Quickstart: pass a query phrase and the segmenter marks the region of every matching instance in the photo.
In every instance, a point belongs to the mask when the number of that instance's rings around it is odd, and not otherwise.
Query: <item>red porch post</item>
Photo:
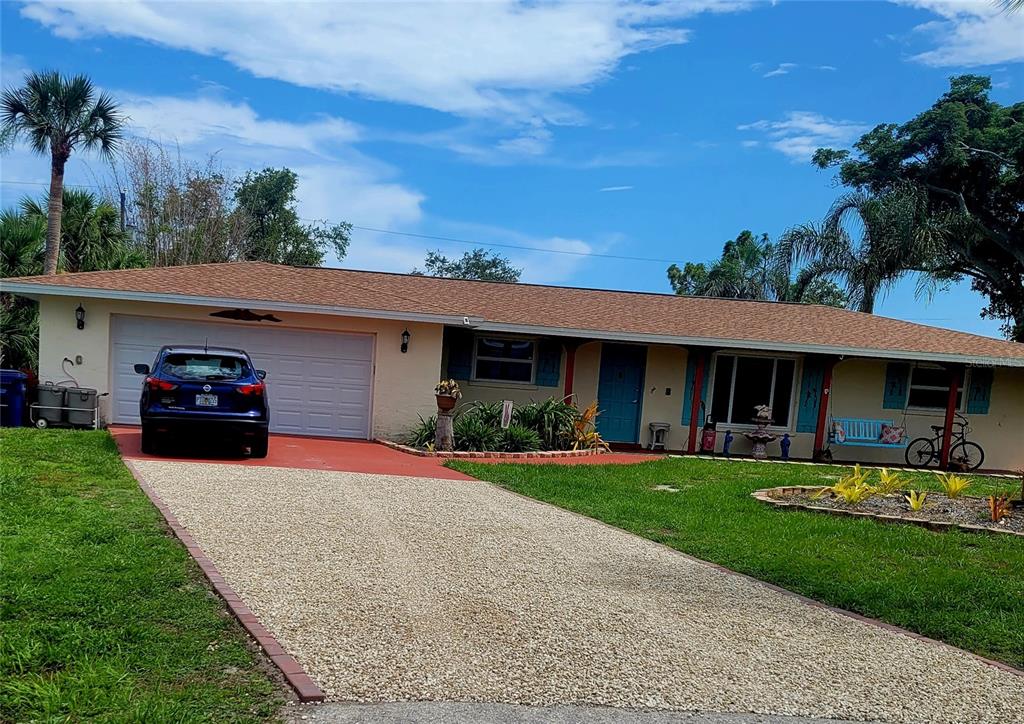
[[[950,366],[949,370],[950,378],[942,441],[940,457],[940,469],[945,470],[949,468],[952,428],[957,405],[961,370],[956,366]]]
[[[817,456],[823,448],[826,431],[828,408],[828,403],[830,399],[834,367],[838,360],[833,357],[827,357],[824,362],[822,385],[820,394],[818,414],[816,425],[814,443],[812,450],[812,457]]]
[[[698,418],[702,396],[704,379],[705,367],[708,355],[704,350],[697,352],[691,352],[697,355],[694,382],[694,386],[691,403],[689,436],[687,450],[691,455],[697,451]]]
[[[568,341],[565,343],[566,349],[565,377],[563,392],[564,390],[564,398],[570,398],[573,394],[574,377],[575,359],[578,343],[574,341]]]

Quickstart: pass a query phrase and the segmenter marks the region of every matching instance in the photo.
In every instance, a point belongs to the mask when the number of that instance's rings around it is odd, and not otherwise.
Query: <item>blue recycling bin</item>
[[[26,383],[27,375],[17,370],[3,369],[0,372],[0,425],[7,427],[18,427],[23,426],[26,395]]]

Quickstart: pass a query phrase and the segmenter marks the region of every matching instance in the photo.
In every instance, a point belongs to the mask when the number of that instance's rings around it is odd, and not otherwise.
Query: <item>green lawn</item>
[[[0,519],[3,547],[0,574],[0,721],[109,721],[188,722],[261,721],[274,717],[284,699],[247,643],[241,628],[205,584],[198,569],[179,542],[167,533],[163,520],[121,462],[112,439],[104,432],[5,430],[0,435]]]
[[[752,490],[773,486],[831,484],[841,468],[687,458],[623,465],[575,465],[483,464],[452,460],[451,467],[517,492],[577,512],[832,605],[889,622],[1024,669],[1024,540],[1010,536],[931,531],[912,525],[900,525],[775,508],[751,499]],[[1014,481],[977,477],[969,493],[980,494],[1013,488]],[[940,489],[932,473],[911,474],[916,486]],[[660,483],[681,489],[675,493],[652,490]]]

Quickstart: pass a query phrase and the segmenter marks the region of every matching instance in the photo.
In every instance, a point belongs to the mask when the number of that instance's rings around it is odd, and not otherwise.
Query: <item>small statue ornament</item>
[[[727,430],[724,437],[722,453],[725,458],[730,457],[730,451],[731,445],[734,439],[734,436],[731,430]]]
[[[781,459],[785,461],[789,460],[789,454],[792,441],[788,433],[785,433],[780,441]]]

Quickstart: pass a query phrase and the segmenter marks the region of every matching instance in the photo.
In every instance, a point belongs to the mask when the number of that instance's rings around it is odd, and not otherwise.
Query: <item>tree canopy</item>
[[[787,247],[772,243],[767,235],[755,236],[750,230],[743,230],[736,238],[725,242],[720,258],[710,262],[686,262],[682,268],[673,263],[667,270],[669,281],[675,293],[680,295],[703,296],[772,301],[786,301],[844,306],[847,297],[834,282],[817,274],[814,268],[798,269]]]
[[[331,225],[324,223],[304,224],[299,218],[296,206],[297,173],[287,168],[266,168],[258,172],[247,172],[235,191],[236,213],[246,220],[243,245],[240,254],[242,259],[300,266],[321,266],[329,249],[339,260],[345,256],[350,240],[351,225],[344,222]]]
[[[1004,331],[1009,338],[1024,342],[1024,126],[1024,102],[1004,106],[989,99],[991,79],[973,74],[952,77],[948,91],[930,108],[903,124],[883,123],[860,138],[853,151],[819,148],[812,161],[821,168],[837,167],[840,183],[879,197],[909,187],[919,188],[924,195],[928,217],[919,229],[941,232],[943,240],[928,258],[911,259],[905,267],[947,279],[968,277],[974,288],[990,300],[981,315],[1002,320]]]
[[[429,251],[424,262],[424,270],[414,269],[411,274],[462,279],[507,282],[518,282],[523,270],[515,266],[505,257],[481,248],[476,248],[457,259],[450,259],[437,251]]]
[[[47,215],[47,231],[44,273],[53,274],[57,272],[61,231],[64,170],[67,162],[74,150],[92,149],[110,158],[121,138],[124,121],[114,100],[105,93],[97,94],[90,80],[84,75],[64,76],[55,71],[27,74],[21,87],[5,90],[0,98],[3,141],[26,140],[33,151],[41,155],[49,154],[51,174]]]

